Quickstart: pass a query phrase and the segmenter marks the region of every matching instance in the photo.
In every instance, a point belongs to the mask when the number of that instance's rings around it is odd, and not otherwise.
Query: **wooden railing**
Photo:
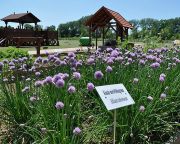
[[[56,45],[60,44],[58,42],[58,32],[56,31],[43,30],[37,31],[39,30],[22,29],[16,29],[6,28],[2,28],[4,29],[0,29],[0,40],[1,38],[5,38],[7,39],[6,42],[6,46],[9,45],[13,45],[14,41],[13,43],[13,37],[41,37],[43,38],[43,42],[42,45]]]

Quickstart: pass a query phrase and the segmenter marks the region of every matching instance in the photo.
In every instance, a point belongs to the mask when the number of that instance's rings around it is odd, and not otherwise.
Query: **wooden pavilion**
[[[40,23],[40,21],[36,16],[31,13],[30,14],[27,10],[27,13],[23,13],[15,14],[16,13],[7,16],[1,19],[1,20],[5,22],[6,26],[7,29],[8,22],[12,22],[19,23],[20,27],[20,29],[22,29],[24,24],[27,23],[34,23],[35,25],[36,26],[39,21]]]
[[[129,22],[122,17],[119,13],[109,9],[103,6],[91,17],[90,18],[90,19],[86,21],[85,25],[89,27],[89,37],[90,39],[89,44],[91,44],[92,38],[92,32],[95,32],[96,34],[96,49],[97,47],[97,30],[100,29],[101,29],[102,35],[102,44],[104,47],[105,41],[105,36],[109,29],[111,28],[115,31],[116,35],[116,42],[118,39],[118,37],[120,37],[122,42],[125,38],[128,38],[128,29],[132,29],[133,27]],[[113,23],[112,21],[113,19]]]
[[[41,21],[35,16],[31,13],[27,12],[27,13],[12,14],[5,17],[0,20],[4,21],[6,26],[2,29],[0,29],[0,46],[14,46],[19,47],[23,45],[24,46],[35,46],[37,49],[37,55],[40,55],[40,46],[59,45],[58,37],[58,33],[57,31],[43,30],[38,30],[37,27],[37,23]],[[25,23],[34,23],[35,25],[35,29],[26,29],[23,27]],[[19,24],[18,28],[8,28],[7,26],[9,22],[12,22],[19,23]]]

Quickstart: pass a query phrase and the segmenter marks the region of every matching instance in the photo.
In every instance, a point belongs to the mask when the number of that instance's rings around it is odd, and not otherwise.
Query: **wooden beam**
[[[105,32],[105,36],[110,28],[109,24]]]
[[[117,32],[117,28],[116,30],[113,26],[109,25],[115,32]]]

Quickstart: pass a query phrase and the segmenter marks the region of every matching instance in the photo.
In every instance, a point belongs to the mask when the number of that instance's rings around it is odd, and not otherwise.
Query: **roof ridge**
[[[109,17],[113,19],[117,22],[120,23],[118,24],[124,27],[131,28],[133,28],[133,26],[119,13],[110,9],[105,7],[106,6],[102,6],[90,19],[86,22],[86,25],[90,25],[95,19],[97,20],[95,17],[97,14],[102,13],[103,9],[104,11],[108,16],[109,14]]]

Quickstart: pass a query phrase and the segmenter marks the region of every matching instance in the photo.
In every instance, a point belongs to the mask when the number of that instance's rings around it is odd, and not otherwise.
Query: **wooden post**
[[[57,39],[57,44],[55,45],[59,46],[59,32],[58,27],[56,32],[57,36],[56,35]]]
[[[96,30],[96,51],[97,49],[97,28]]]
[[[121,39],[121,43],[123,40],[123,27],[119,27],[119,31]]]
[[[40,46],[36,46],[37,54],[37,56],[40,56]]]
[[[117,115],[116,117],[117,113],[115,108],[114,113],[114,125],[113,138],[113,144],[117,143],[116,142],[116,119]]]
[[[22,28],[23,30],[24,23],[22,23]]]
[[[118,42],[119,31],[119,27],[116,21],[116,42]]]
[[[9,22],[5,21],[6,29],[8,24],[8,23]]]
[[[104,47],[104,37],[105,39],[104,30],[104,26],[102,29],[102,44]]]
[[[126,39],[128,40],[128,28],[125,28]]]
[[[91,36],[91,32],[92,24],[89,28],[89,47],[91,44],[91,38],[92,40]]]

